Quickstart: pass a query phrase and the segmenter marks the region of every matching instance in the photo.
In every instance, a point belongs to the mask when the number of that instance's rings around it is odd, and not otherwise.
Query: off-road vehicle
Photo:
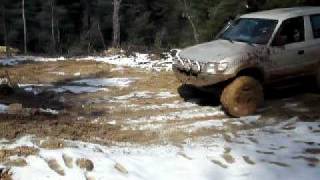
[[[252,114],[264,102],[264,97],[263,86],[291,78],[309,75],[316,77],[318,88],[320,85],[320,7],[298,7],[296,8],[276,9],[243,15],[230,22],[221,32],[214,41],[201,44],[183,49],[177,56],[174,62],[173,69],[178,79],[184,84],[192,85],[198,88],[205,89],[221,89],[219,98],[224,108],[230,115],[238,117]]]

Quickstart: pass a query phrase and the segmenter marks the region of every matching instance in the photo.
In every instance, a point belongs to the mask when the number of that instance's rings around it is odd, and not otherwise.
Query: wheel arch
[[[258,67],[248,67],[243,69],[238,72],[236,77],[243,76],[250,76],[258,80],[262,83],[265,81],[265,75],[263,69],[262,69]]]

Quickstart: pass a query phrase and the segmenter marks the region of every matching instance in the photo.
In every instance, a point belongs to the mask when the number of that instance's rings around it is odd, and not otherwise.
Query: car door
[[[320,14],[315,14],[317,15],[311,15],[309,19],[310,21],[309,27],[311,36],[310,38],[310,42],[308,44],[308,50],[312,57],[310,61],[315,69],[316,71],[320,66]]]
[[[274,38],[270,48],[272,53],[270,55],[270,59],[272,62],[273,66],[270,71],[271,78],[286,78],[287,76],[291,76],[301,74],[303,69],[302,67],[306,64],[309,58],[307,53],[306,44],[305,18],[301,16],[302,17],[298,17],[285,20],[280,27]]]

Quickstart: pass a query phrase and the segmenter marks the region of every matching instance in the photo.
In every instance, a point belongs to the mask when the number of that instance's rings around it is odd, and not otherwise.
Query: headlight
[[[206,71],[207,73],[214,74],[216,73],[216,65],[213,63],[209,63],[208,65],[207,63]]]
[[[227,70],[229,63],[227,62],[219,62],[217,63],[208,63],[206,68],[206,72],[210,74],[222,73]]]
[[[223,72],[227,70],[228,66],[228,63],[226,62],[221,62],[223,63],[218,63],[217,69],[219,72]]]

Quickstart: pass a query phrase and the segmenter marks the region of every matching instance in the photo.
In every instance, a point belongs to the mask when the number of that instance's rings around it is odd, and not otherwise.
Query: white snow
[[[77,59],[80,60],[91,60],[99,62],[103,62],[116,65],[119,66],[131,67],[144,69],[148,70],[159,71],[171,71],[172,69],[173,57],[169,54],[171,53],[166,53],[164,54],[168,57],[164,59],[152,60],[151,60],[150,56],[152,56],[149,54],[136,53],[132,56],[127,57],[122,55],[118,55],[110,57],[98,57],[90,56],[85,58]]]
[[[34,93],[32,94],[37,95],[43,92],[45,88],[46,89],[51,87],[54,85],[48,84],[18,84],[18,87],[21,88],[22,88],[27,92]]]
[[[137,92],[132,92],[126,95],[115,97],[112,98],[116,100],[121,100],[138,99],[143,99],[156,98],[165,99],[175,97],[178,95],[174,94],[170,93],[172,92],[159,92],[159,93],[147,91],[135,91]]]
[[[53,74],[61,76],[65,76],[67,74],[64,72],[50,72],[50,74]]]
[[[80,74],[82,73],[79,72],[72,74],[77,77],[82,75]]]
[[[158,105],[154,104],[155,105],[147,105],[129,104],[122,104],[119,106],[113,107],[110,108],[114,111],[119,110],[119,107],[122,108],[132,108],[130,109],[134,111],[149,110],[156,110],[173,109],[180,109],[191,108],[195,108],[199,106],[193,103],[185,102],[176,101],[172,103],[166,103]]]
[[[8,84],[9,81],[8,78],[0,78],[0,85],[3,84]]]
[[[186,110],[169,113],[164,115],[160,115],[147,117],[143,117],[139,119],[133,119],[127,120],[128,123],[132,125],[132,124],[141,123],[149,123],[160,122],[164,122],[172,120],[184,120],[197,118],[201,118],[211,116],[222,116],[226,114],[221,110],[221,107],[214,108],[212,107],[204,107],[206,108],[196,109]]]
[[[0,113],[4,113],[7,112],[8,108],[8,106],[3,104],[0,104]]]
[[[151,54],[134,53],[134,55],[128,57],[123,55],[118,55],[109,57],[101,56],[90,56],[82,58],[76,58],[77,61],[94,61],[107,63],[119,66],[131,67],[149,70],[156,71],[171,71],[172,68],[173,58],[170,54],[171,53],[164,53],[167,58],[155,60],[151,59]],[[0,64],[2,65],[6,65],[11,66],[28,61],[41,62],[52,62],[69,60],[73,60],[75,58],[71,59],[68,59],[64,57],[54,58],[43,57],[29,56],[13,56],[15,57],[5,58],[0,58]],[[116,70],[120,70],[121,72],[121,69],[113,69]]]
[[[63,57],[53,58],[44,57],[34,56],[13,56],[15,57],[4,58],[0,58],[0,64],[3,65],[11,66],[16,65],[20,63],[22,63],[26,61],[43,62],[49,62],[64,61],[67,59]]]
[[[46,109],[40,108],[40,112],[46,113],[54,115],[58,115],[59,113],[59,111],[48,108]]]
[[[232,142],[227,142],[221,137],[209,137],[197,140],[187,141],[178,147],[170,145],[156,146],[141,146],[128,144],[113,146],[104,146],[79,142],[69,142],[71,147],[55,150],[51,150],[41,149],[39,155],[35,156],[30,156],[26,158],[28,165],[25,167],[12,167],[11,171],[15,180],[44,179],[75,179],[84,180],[89,177],[96,179],[129,180],[145,180],[149,179],[162,180],[164,179],[169,180],[181,179],[192,180],[233,179],[238,180],[257,179],[261,180],[278,179],[283,179],[298,180],[302,179],[315,180],[319,179],[319,168],[308,166],[309,162],[302,157],[315,158],[318,156],[306,153],[306,148],[320,148],[320,144],[310,145],[302,142],[318,142],[320,135],[319,133],[313,133],[310,127],[314,129],[319,129],[319,122],[297,122],[295,131],[282,130],[283,123],[276,126],[263,128],[257,131],[253,130],[243,131],[235,136],[231,134],[227,134],[231,137]],[[82,170],[76,166],[75,161],[79,158],[85,158],[91,160],[94,165],[93,171],[89,172]],[[65,172],[65,176],[61,176],[51,170],[45,161],[49,159],[55,159]],[[30,146],[35,146],[31,137],[27,138],[25,137],[17,141],[16,145],[3,144],[2,147],[13,147],[25,145]],[[73,158],[73,168],[68,168],[61,157],[65,154]],[[116,164],[120,164],[128,173],[123,173],[115,168]],[[277,131],[277,133],[272,133],[272,131]],[[253,137],[256,141],[251,141]],[[229,157],[227,160],[223,157]]]

